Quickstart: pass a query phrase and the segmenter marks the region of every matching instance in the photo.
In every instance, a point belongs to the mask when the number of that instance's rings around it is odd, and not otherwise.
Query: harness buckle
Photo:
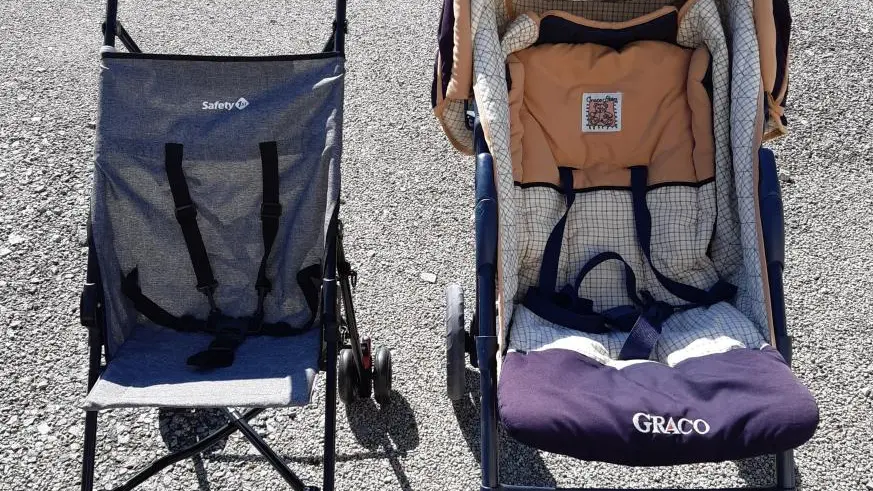
[[[282,205],[279,203],[271,203],[263,202],[261,205],[261,211],[260,215],[262,220],[266,218],[273,219],[277,219],[281,216],[282,212]]]
[[[641,310],[641,317],[643,317],[651,323],[659,325],[668,319],[677,310],[673,306],[666,302],[655,300],[653,296],[647,290],[643,290],[639,292],[644,303]]]
[[[239,344],[244,340],[248,327],[247,320],[243,318],[238,318],[227,316],[218,311],[210,314],[207,321],[207,330],[213,333],[217,342],[215,344],[223,346],[235,346]]]
[[[194,220],[197,215],[197,208],[193,203],[189,203],[189,204],[181,206],[177,206],[175,209],[175,214],[176,220],[180,222]]]
[[[196,289],[206,296],[208,300],[210,307],[210,316],[214,313],[219,313],[221,312],[216,303],[214,296],[216,290],[218,285],[218,281],[214,281],[204,285],[197,285]]]
[[[255,311],[249,323],[248,332],[252,334],[259,334],[262,330],[265,310],[264,307],[265,299],[267,295],[271,290],[271,286],[269,285],[257,285],[256,288],[258,293],[257,306]]]

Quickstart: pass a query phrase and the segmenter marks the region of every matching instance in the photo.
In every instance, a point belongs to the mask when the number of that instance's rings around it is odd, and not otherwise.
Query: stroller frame
[[[471,113],[474,146],[476,165],[475,183],[476,287],[476,306],[470,334],[466,334],[466,350],[470,356],[471,363],[478,366],[480,374],[480,391],[481,491],[608,491],[616,488],[573,488],[531,487],[501,484],[499,480],[498,448],[499,444],[497,405],[497,357],[499,348],[496,326],[496,287],[498,235],[498,195],[494,180],[494,165],[477,112],[475,108]],[[775,160],[772,151],[763,147],[759,150],[760,174],[760,207],[771,302],[777,349],[790,366],[791,360],[791,339],[787,332],[782,274],[784,266],[784,223],[782,201]],[[711,491],[726,491],[732,489],[747,489],[761,491],[796,491],[794,452],[789,450],[776,454],[775,486],[760,488],[707,488]],[[627,491],[681,491],[675,488],[653,488],[635,489],[621,488]]]
[[[338,353],[341,348],[350,348],[359,377],[365,372],[363,348],[355,320],[351,293],[356,273],[346,259],[342,243],[343,236],[342,225],[338,217],[340,202],[336,203],[325,235],[326,251],[319,316],[322,339],[319,369],[326,372],[323,480],[321,488],[305,484],[248,423],[262,412],[265,408],[251,408],[241,413],[230,409],[224,409],[228,422],[199,441],[156,460],[122,484],[112,489],[116,491],[131,490],[168,466],[202,452],[238,430],[295,491],[333,491],[335,482],[336,446],[337,366]],[[86,279],[80,302],[80,322],[87,328],[89,356],[88,391],[92,389],[105,367],[103,356],[107,349],[103,294],[98,261],[90,223],[88,227],[88,257]],[[81,490],[92,491],[94,483],[98,416],[98,411],[87,411],[85,421]],[[140,53],[140,49],[117,19],[118,0],[107,0],[105,22],[103,26],[104,46],[115,47],[116,37],[131,52]],[[344,54],[345,35],[347,31],[346,0],[336,0],[335,17],[331,36],[323,51]],[[338,310],[341,301],[344,309],[342,313]],[[337,295],[338,282],[341,298]]]

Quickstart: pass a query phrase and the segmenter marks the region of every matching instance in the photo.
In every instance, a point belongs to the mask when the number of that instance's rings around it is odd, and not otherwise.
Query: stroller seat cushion
[[[768,346],[761,349],[745,348],[685,360],[671,367],[657,362],[638,362],[619,369],[596,361],[575,351],[563,349],[508,353],[503,362],[498,389],[499,413],[507,432],[515,439],[540,449],[586,460],[595,460],[626,465],[669,465],[741,459],[796,447],[810,438],[818,425],[818,409],[810,393],[796,378],[777,351]]]
[[[187,357],[210,343],[211,336],[204,333],[184,333],[171,329],[145,324],[137,327],[133,334],[117,352],[85,400],[83,407],[87,410],[97,410],[128,407],[266,407],[302,406],[309,403],[318,368],[321,334],[320,330],[313,329],[294,336],[277,337],[259,336],[249,338],[237,349],[233,365],[219,370],[198,370],[186,364]]]
[[[628,166],[648,165],[650,184],[672,182],[695,183],[711,179],[714,174],[714,158],[711,97],[707,86],[710,58],[705,48],[690,50],[669,43],[654,41],[639,41],[628,44],[620,51],[597,44],[552,44],[535,46],[511,54],[507,60],[510,79],[511,148],[514,180],[522,184],[537,183],[559,184],[558,167],[571,167],[574,171],[575,189],[609,186],[627,186],[630,179]]]

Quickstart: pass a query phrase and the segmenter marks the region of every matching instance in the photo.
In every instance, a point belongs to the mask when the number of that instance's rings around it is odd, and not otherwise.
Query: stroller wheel
[[[447,373],[446,386],[449,399],[455,401],[460,400],[463,396],[465,385],[465,354],[466,334],[464,330],[464,309],[463,290],[459,285],[453,284],[447,287],[446,336],[446,365]]]
[[[389,404],[391,399],[393,370],[392,367],[391,352],[386,348],[382,347],[377,352],[374,361],[373,386],[375,399],[381,406],[385,406]]]
[[[353,353],[350,349],[346,348],[341,350],[339,358],[338,371],[338,394],[341,401],[347,405],[355,401],[357,398],[359,387],[359,381]]]

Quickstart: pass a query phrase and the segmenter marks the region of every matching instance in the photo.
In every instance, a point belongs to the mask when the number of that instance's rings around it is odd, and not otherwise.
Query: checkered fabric
[[[473,155],[473,135],[471,130],[467,127],[466,122],[465,101],[461,100],[446,100],[443,105],[442,112],[439,119],[450,141],[457,150],[464,153]]]
[[[585,334],[542,319],[522,305],[517,306],[511,329],[510,349],[526,352],[551,349],[564,349],[574,351],[600,363],[620,369],[633,364],[654,361],[660,362],[672,367],[690,358],[719,353],[738,348],[760,348],[766,344],[757,327],[741,312],[731,305],[723,302],[707,308],[703,307],[676,313],[663,324],[661,334],[648,360],[617,360],[619,354],[628,336],[627,332],[612,332],[605,334]]]
[[[709,287],[719,276],[737,285],[739,290],[733,306],[721,305],[684,312],[668,322],[670,328],[685,332],[697,325],[700,338],[695,342],[665,333],[652,357],[666,363],[740,346],[759,347],[769,335],[767,300],[759,250],[756,190],[756,153],[760,140],[760,74],[751,0],[693,0],[684,8],[677,41],[687,48],[706,46],[712,56],[714,130],[716,155],[716,182],[696,188],[665,187],[650,191],[648,199],[653,218],[652,239],[655,265],[668,277],[700,287]],[[502,348],[529,350],[555,346],[556,340],[596,355],[579,333],[551,325],[515,304],[530,286],[536,282],[547,236],[565,208],[563,197],[552,188],[518,188],[513,184],[509,144],[509,111],[504,64],[507,54],[531,45],[537,36],[537,27],[529,18],[512,14],[560,10],[602,21],[625,21],[673,3],[662,0],[599,2],[577,2],[538,0],[518,0],[509,6],[501,0],[472,0],[472,29],[474,40],[474,93],[495,163],[500,215],[499,334]],[[639,249],[634,232],[629,193],[620,190],[580,193],[570,214],[559,266],[558,282],[569,280],[592,255],[609,249],[623,254],[637,273],[640,280],[661,300],[676,301],[654,278]],[[619,266],[606,264],[592,273],[578,293],[602,308],[627,302]],[[598,341],[611,358],[619,353]],[[677,211],[697,215],[676,218]],[[511,322],[511,335],[508,346],[506,336]]]

